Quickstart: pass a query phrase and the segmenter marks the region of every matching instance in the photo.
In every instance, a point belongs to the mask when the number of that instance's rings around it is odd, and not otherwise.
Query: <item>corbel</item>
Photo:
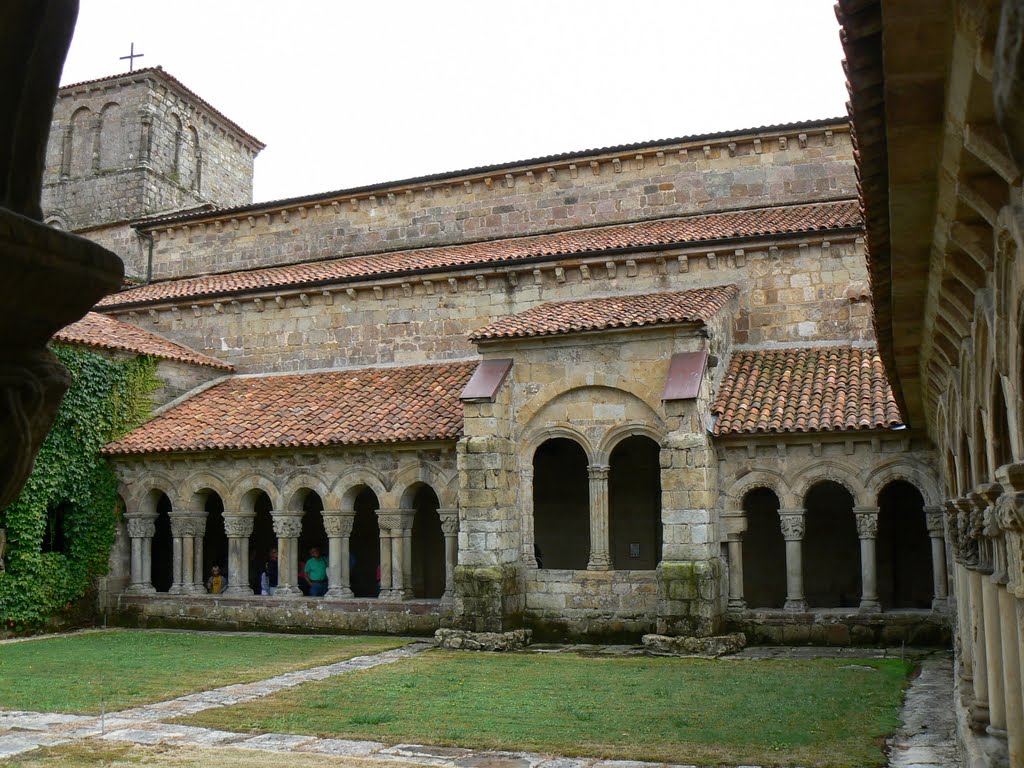
[[[762,154],[762,143],[760,138],[754,138],[753,141],[753,149],[755,154],[758,155]]]
[[[233,314],[241,314],[241,304],[239,300],[234,300],[230,302],[230,303]]]
[[[392,205],[392,206],[396,204],[396,195],[392,192],[388,192],[386,198],[388,205]]]
[[[491,177],[486,177],[482,180],[484,184],[488,191],[492,190],[493,185],[493,181]]]
[[[447,280],[449,287],[450,293],[457,293],[458,289],[458,282],[456,278],[452,277]]]
[[[748,459],[756,459],[757,455],[757,448],[756,444],[752,441],[748,441],[745,443],[746,457]]]
[[[406,282],[401,283],[401,288],[405,297],[412,297],[413,293],[413,289],[411,283]]]
[[[466,179],[463,184],[465,194],[472,194],[473,188],[472,182]]]
[[[593,160],[589,162],[593,175],[596,176],[600,175],[600,164],[597,160]]]
[[[802,259],[807,256],[809,252],[809,243],[805,242],[802,242],[798,244],[799,250],[799,254]]]
[[[665,166],[666,160],[665,153],[662,151],[658,151],[655,156],[659,166]]]
[[[611,162],[612,162],[613,170],[616,173],[621,173],[622,167],[621,160],[618,158],[613,158]]]
[[[423,280],[422,284],[426,295],[434,295],[434,284],[432,280]]]
[[[195,317],[201,317],[202,313],[202,309],[200,305],[196,304],[192,304],[191,307]]]
[[[218,234],[223,230],[223,222],[219,220],[214,223],[215,232]]]
[[[539,286],[543,284],[543,277],[542,272],[538,267],[533,270],[534,283]]]
[[[314,216],[320,216],[322,213],[322,205],[319,203],[315,203],[313,206]]]
[[[333,293],[329,290],[322,290],[321,294],[325,305],[333,305]]]
[[[787,452],[787,446],[784,442],[780,442],[776,444],[776,448],[777,456],[781,459],[785,459]]]
[[[288,223],[289,219],[289,212],[287,208],[281,210],[281,216],[283,223]]]
[[[626,271],[627,277],[636,277],[638,273],[638,269],[636,260],[631,259],[625,260]]]
[[[357,293],[355,289],[351,287],[346,288],[346,293],[350,300],[355,301],[357,297]]]
[[[267,213],[263,214],[264,223],[269,227],[271,224],[271,215],[268,211]]]
[[[607,261],[605,264],[606,271],[608,279],[614,279],[616,276],[616,263],[613,261]]]
[[[374,295],[377,300],[384,300],[384,289],[380,286],[373,286],[373,291]]]
[[[554,269],[556,282],[560,283],[564,283],[566,279],[565,276],[565,271],[563,267],[558,266]]]
[[[821,246],[820,246],[823,258],[827,258],[830,254],[830,248],[831,246],[830,241],[824,240],[826,241],[822,241]]]
[[[375,208],[377,204],[377,197],[374,195],[370,195],[367,197],[367,201],[371,209]]]
[[[410,204],[414,201],[414,197],[415,193],[412,189],[407,189],[405,192],[406,200],[406,204]]]
[[[714,270],[712,269],[717,269],[717,255],[713,252],[709,252],[706,256],[707,260],[708,268]]]
[[[310,307],[310,302],[308,294],[301,292],[299,296],[300,301],[303,307]]]
[[[571,164],[568,166],[570,174],[570,178],[574,179],[578,178],[578,168],[576,164]]]
[[[1020,178],[1020,173],[1006,146],[1006,142],[998,128],[994,125],[974,124],[969,124],[965,127],[964,136],[964,147],[973,155],[1002,177],[1007,184],[1015,184]]]
[[[736,157],[736,142],[729,142],[727,146],[728,146],[728,153],[730,157]]]
[[[689,259],[688,255],[684,254],[680,254],[677,258],[678,268],[679,273],[688,273],[689,269]]]
[[[512,189],[515,184],[513,175],[510,173],[504,175],[505,184],[506,188]]]
[[[555,182],[557,178],[556,169],[553,167],[548,167],[546,171],[548,175],[551,182]]]
[[[359,199],[354,197],[349,200],[351,211],[355,212],[359,210]]]
[[[984,245],[991,241],[991,234],[984,226],[968,225],[954,220],[949,227],[949,238],[954,244],[972,258],[984,272],[992,270],[992,259],[989,248]]]
[[[150,309],[148,312],[151,321],[155,324],[159,324],[159,315],[158,311],[154,309]]]
[[[736,249],[734,253],[734,265],[739,268],[744,267],[746,262],[745,249]]]
[[[703,145],[703,150],[704,160],[711,160],[711,145]]]
[[[769,254],[770,258],[774,259],[778,259],[780,256],[780,250],[776,245],[771,245],[768,249]]]
[[[168,227],[165,231],[167,238],[171,240],[175,240],[175,231],[173,227]]]
[[[855,446],[853,440],[846,440],[844,443],[844,451],[846,455],[853,455],[855,451]]]
[[[688,149],[684,148],[678,151],[678,156],[679,162],[684,163],[688,161]]]
[[[778,138],[779,148],[780,150],[784,151],[788,149],[788,140],[786,136],[781,136]]]
[[[643,170],[645,166],[645,160],[643,154],[637,154],[634,159],[636,164],[636,168],[639,170]]]
[[[432,199],[434,195],[434,190],[432,186],[428,186],[423,188],[423,193],[428,199]]]
[[[827,129],[824,133],[824,140],[826,146],[833,146],[834,140],[833,131]]]
[[[656,273],[660,275],[667,275],[667,268],[666,261],[664,256],[659,256],[655,258]]]
[[[533,185],[536,181],[535,175],[532,170],[528,170],[525,175],[529,184]]]
[[[487,285],[485,276],[481,274],[475,275],[476,286],[478,291],[482,291],[486,289]]]
[[[286,305],[286,301],[284,296],[280,294],[276,294],[274,298],[275,304],[279,310],[285,309]]]
[[[798,143],[801,149],[806,149],[807,145],[807,141],[808,141],[806,133],[799,133],[798,136]]]
[[[178,307],[172,306],[170,310],[172,314],[173,320],[178,321],[181,319],[181,313]]]
[[[876,436],[871,438],[871,445],[872,455],[876,455],[880,454],[881,450],[881,442],[879,437]]]
[[[518,273],[514,271],[509,271],[507,274],[507,281],[509,286],[513,288],[518,287]]]
[[[238,218],[231,218],[230,221],[232,228],[236,231],[238,230],[240,226],[240,222]]]
[[[822,453],[822,444],[820,440],[816,440],[811,443],[811,452],[814,457],[820,457]]]
[[[214,302],[213,305],[214,311],[218,314],[224,314],[224,309],[222,302]]]
[[[579,267],[582,281],[590,281],[591,277],[589,266],[585,264],[581,264]]]
[[[264,312],[264,302],[262,298],[256,298],[252,301],[254,301],[254,306],[257,312]]]

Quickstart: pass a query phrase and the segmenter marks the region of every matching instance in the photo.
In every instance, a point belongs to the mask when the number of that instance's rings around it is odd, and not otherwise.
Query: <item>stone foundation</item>
[[[452,649],[482,651],[511,651],[518,650],[530,644],[532,639],[532,632],[528,630],[513,630],[508,632],[498,633],[484,632],[482,633],[451,629],[440,629],[435,632],[435,637],[438,647]]]
[[[877,613],[863,613],[849,609],[822,609],[804,613],[793,613],[781,610],[749,611],[727,616],[724,622],[724,629],[734,632],[743,632],[751,645],[893,646],[903,644],[918,646],[933,646],[948,647],[951,641],[951,632],[946,615],[937,612],[908,610]]]
[[[379,600],[327,600],[315,598],[231,597],[204,595],[182,596],[160,594],[143,596],[122,595],[108,617],[108,624],[145,628],[166,627],[196,629],[246,630],[275,630],[305,633],[361,633],[430,636],[443,624],[450,624],[450,610],[437,600],[391,602]]]
[[[643,647],[647,652],[660,655],[670,655],[716,657],[736,653],[746,647],[746,638],[741,632],[733,634],[702,638],[684,637],[672,637],[654,634],[646,635],[642,638]]]

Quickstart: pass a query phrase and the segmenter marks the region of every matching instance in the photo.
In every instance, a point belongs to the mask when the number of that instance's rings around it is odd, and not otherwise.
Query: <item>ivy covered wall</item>
[[[147,418],[152,405],[148,395],[161,385],[155,374],[157,360],[147,357],[116,360],[81,347],[53,345],[52,349],[71,374],[72,384],[63,400],[54,425],[42,447],[29,480],[16,501],[0,513],[0,528],[6,529],[7,549],[0,578],[0,628],[14,629],[38,624],[85,594],[94,578],[105,573],[118,519],[116,475],[99,452],[105,444],[122,436]]]

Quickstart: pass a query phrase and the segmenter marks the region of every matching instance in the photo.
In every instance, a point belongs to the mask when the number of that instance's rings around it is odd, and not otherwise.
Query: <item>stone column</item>
[[[169,518],[172,538],[172,584],[169,590],[169,594],[183,594],[187,591],[185,588],[183,562],[184,550],[183,541],[187,524],[187,518],[177,516],[172,514]],[[190,564],[189,570],[191,570],[191,559],[192,551],[189,552]]]
[[[924,507],[927,528],[931,544],[931,550],[933,585],[933,593],[932,610],[938,612],[946,612],[948,599],[947,571],[943,522],[943,512],[941,507]]]
[[[411,571],[412,549],[411,540],[412,528],[416,509],[395,509],[378,515],[382,530],[386,526],[390,532],[391,550],[391,578],[389,598],[393,600],[404,600],[413,597]]]
[[[228,538],[228,586],[224,594],[231,595],[250,596],[254,593],[249,584],[248,576],[249,558],[249,539],[254,527],[254,516],[224,514],[225,531]]]
[[[962,531],[961,547],[964,564],[967,569],[970,593],[970,625],[973,659],[973,678],[974,702],[969,708],[969,717],[972,729],[983,731],[989,722],[990,714],[988,656],[989,645],[986,641],[986,629],[983,582],[987,580],[988,573],[980,571],[983,561],[981,553],[982,525],[981,511],[969,497],[962,497],[955,500],[958,511],[958,523]]]
[[[199,511],[192,514],[194,540],[193,551],[193,581],[191,591],[198,594],[206,594],[205,582],[206,576],[203,569],[204,561],[204,538],[206,529],[207,515],[206,511]]]
[[[1011,464],[1000,467],[995,473],[1004,492],[998,501],[995,516],[1001,532],[1001,563],[1005,571],[1006,583],[999,595],[1004,654],[1004,668],[1010,765],[1024,765],[1024,676],[1022,670],[1021,646],[1024,642],[1024,464]]]
[[[968,685],[960,688],[965,694],[968,689],[973,690],[973,644],[970,620],[972,614],[970,606],[970,589],[968,572],[964,564],[964,554],[962,546],[964,517],[961,513],[955,500],[948,500],[942,505],[945,510],[953,560],[953,578],[956,612],[956,639],[959,652],[958,658],[960,677]]]
[[[787,583],[787,596],[785,604],[785,610],[796,612],[804,612],[808,609],[803,590],[802,551],[802,542],[805,530],[805,509],[779,509],[781,529],[785,540]]]
[[[392,557],[393,543],[392,532],[389,526],[391,521],[381,514],[381,510],[376,511],[380,534],[380,591],[378,597],[382,599],[390,599],[392,592]]]
[[[733,510],[722,513],[720,517],[728,548],[729,586],[728,610],[740,611],[745,610],[742,543],[742,536],[747,528],[747,520],[743,510]]]
[[[609,570],[611,566],[611,558],[609,552],[609,515],[608,482],[610,467],[606,465],[592,465],[588,467],[589,483],[590,521],[590,556],[587,568],[591,570]]]
[[[454,574],[457,563],[458,551],[459,510],[455,508],[445,508],[437,510],[445,540],[445,588],[442,598],[442,602],[448,603],[452,602],[454,595]]]
[[[1004,632],[1001,622],[999,598],[1000,584],[1005,584],[1005,568],[1001,574],[997,547],[1000,533],[995,514],[995,505],[1003,489],[997,484],[983,484],[968,496],[974,507],[974,515],[981,515],[981,535],[979,539],[978,570],[988,578],[982,578],[982,594],[984,614],[988,679],[989,721],[988,732],[1005,739],[1007,732],[1006,691],[1004,673]]]
[[[296,514],[272,511],[274,533],[278,539],[278,585],[273,592],[274,596],[282,597],[301,596],[301,590],[297,587],[298,545],[298,538],[301,533],[301,514]]]
[[[350,570],[350,538],[354,523],[355,511],[340,512],[323,510],[322,516],[329,543],[327,579],[328,577],[328,588],[325,597],[332,598],[352,598]]]
[[[155,533],[155,515],[126,515],[127,528],[131,544],[130,584],[126,592],[133,594],[148,594],[156,592],[151,582],[151,556],[152,538]]]
[[[881,607],[877,592],[877,578],[876,545],[879,507],[853,507],[860,545],[862,586],[862,592],[859,610],[863,612],[881,612]]]

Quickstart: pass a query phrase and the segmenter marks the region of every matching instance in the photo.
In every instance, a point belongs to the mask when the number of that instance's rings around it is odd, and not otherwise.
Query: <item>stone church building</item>
[[[84,235],[121,255],[131,281],[60,337],[65,342],[159,357],[165,386],[152,419],[104,450],[120,477],[123,520],[102,595],[106,607],[151,623],[429,633],[442,625],[489,631],[529,626],[541,637],[635,638],[646,632],[707,635],[738,628],[756,640],[833,643],[924,641],[948,637],[944,462],[923,427],[907,426],[876,345],[855,156],[848,118],[829,119],[583,151],[256,204],[251,203],[253,160],[264,145],[161,68],[66,86],[59,93],[49,144],[43,206],[49,224]],[[313,546],[329,554],[327,597],[304,597],[299,588],[299,566]],[[227,594],[208,595],[202,583],[215,563],[228,571]],[[278,554],[278,584],[263,596],[259,577],[274,547]]]

